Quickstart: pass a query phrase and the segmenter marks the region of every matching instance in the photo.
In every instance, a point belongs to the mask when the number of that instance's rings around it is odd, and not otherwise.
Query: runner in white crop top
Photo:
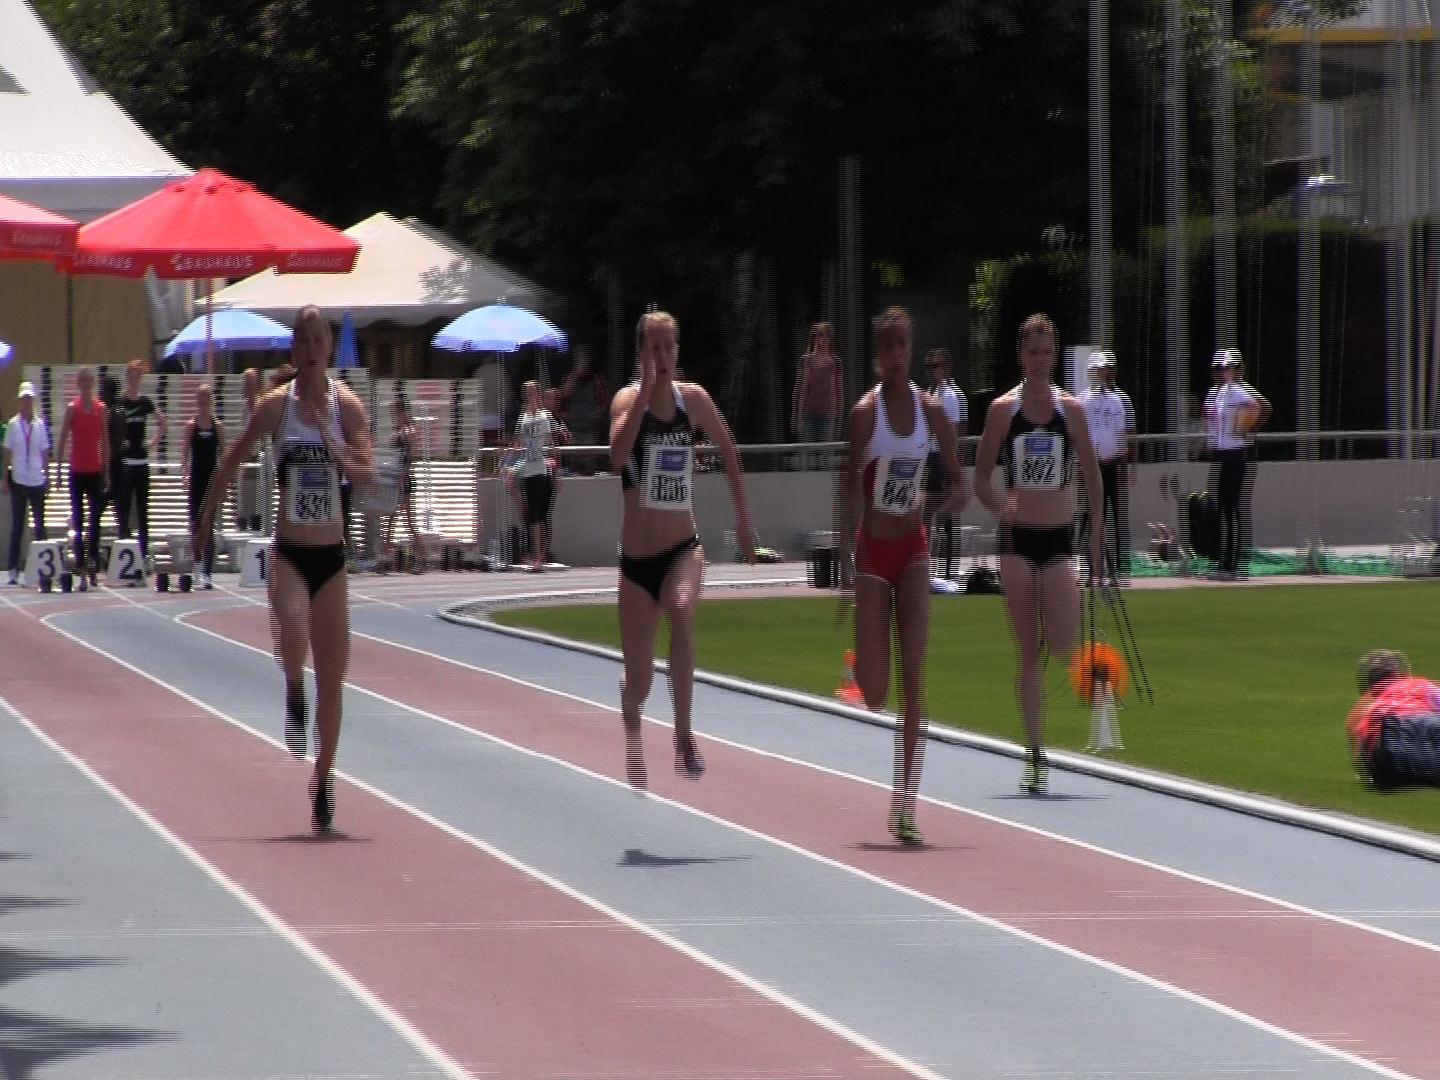
[[[911,318],[903,308],[890,308],[877,319],[874,328],[879,384],[863,395],[850,413],[847,477],[842,508],[849,526],[842,535],[854,538],[855,677],[868,708],[882,710],[888,700],[893,635],[899,640],[901,664],[901,695],[889,831],[903,845],[924,842],[914,821],[925,736],[924,670],[929,626],[929,582],[928,541],[923,523],[924,471],[932,431],[938,441],[942,464],[953,477],[946,505],[957,514],[967,495],[957,455],[955,432],[937,399],[916,389],[909,376],[912,358]]]
[[[298,314],[292,344],[295,379],[260,398],[242,433],[226,450],[209,487],[192,536],[193,550],[200,550],[239,466],[263,438],[274,435],[277,445],[277,478],[281,499],[274,540],[265,565],[276,651],[286,679],[285,741],[292,754],[302,758],[309,748],[304,683],[306,661],[313,657],[315,684],[315,762],[308,794],[314,831],[329,832],[335,812],[331,773],[341,728],[341,693],[349,657],[348,589],[338,488],[341,476],[363,483],[371,478],[372,460],[368,421],[363,404],[347,386],[329,379],[326,372],[333,349],[331,326],[317,307],[308,306]]]

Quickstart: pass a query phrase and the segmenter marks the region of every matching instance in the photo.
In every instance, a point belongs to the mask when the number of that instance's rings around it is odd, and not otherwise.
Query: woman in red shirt
[[[96,376],[92,367],[79,368],[76,377],[77,395],[66,408],[58,441],[57,462],[70,461],[69,480],[72,531],[75,538],[75,562],[78,573],[88,573],[91,585],[97,583],[100,516],[108,491],[107,465],[110,455],[106,406],[95,396]]]

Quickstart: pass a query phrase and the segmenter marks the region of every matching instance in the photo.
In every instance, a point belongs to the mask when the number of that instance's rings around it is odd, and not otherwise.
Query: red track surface
[[[899,1073],[839,1037],[443,832],[347,784],[338,786],[339,821],[354,842],[317,843],[304,836],[306,769],[272,747],[13,611],[0,612],[0,678],[9,701],[324,952],[468,1070],[505,1076],[867,1076]],[[1440,954],[956,811],[921,807],[930,853],[899,852],[884,835],[885,791],[712,742],[704,747],[712,769],[700,785],[673,776],[664,731],[646,726],[655,792],[1052,941],[1212,999],[1229,1008],[1415,1076],[1440,1076],[1440,1041],[1433,1036],[1433,1003],[1440,1000]],[[614,712],[356,637],[351,670],[355,685],[608,776],[623,776],[618,717]],[[268,651],[271,636],[263,607],[199,613],[190,621]],[[30,657],[47,657],[42,679]],[[123,718],[105,705],[125,701]]]
[[[883,830],[888,794],[878,789],[719,744],[705,745],[711,768],[701,785],[680,780],[668,769],[670,747],[647,725],[653,791],[809,850],[1211,999],[1227,1007],[1415,1076],[1440,1076],[1440,1045],[1433,1028],[1435,1002],[1440,1001],[1440,953],[1128,862],[960,812],[922,806],[922,824],[934,852],[926,856],[893,848]],[[609,776],[624,776],[618,714],[358,637],[353,644],[352,682],[364,688]],[[262,611],[232,610],[203,614],[194,621],[246,643],[268,648],[268,628]]]
[[[308,767],[155,684],[13,612],[3,612],[0,680],[11,703],[414,1025],[453,1059],[478,1075],[649,1077],[874,1077],[903,1074],[844,1039],[377,798],[342,783],[336,790],[340,820],[350,841],[316,842],[295,827],[305,820]],[[250,610],[237,620],[251,639],[269,640],[263,611]],[[37,679],[33,657],[46,657],[44,677]]]

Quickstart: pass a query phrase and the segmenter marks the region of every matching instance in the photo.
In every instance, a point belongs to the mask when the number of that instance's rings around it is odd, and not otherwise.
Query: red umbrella
[[[0,259],[52,258],[71,255],[75,249],[79,224],[63,216],[0,194]]]
[[[81,227],[75,256],[62,262],[68,272],[136,277],[151,269],[158,277],[172,279],[227,278],[248,276],[273,266],[280,273],[347,273],[353,268],[359,249],[358,243],[343,233],[255,189],[252,185],[208,167]]]

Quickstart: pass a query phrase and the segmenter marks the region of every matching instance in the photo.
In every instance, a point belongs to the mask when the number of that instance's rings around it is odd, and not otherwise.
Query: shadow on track
[[[81,1019],[33,1014],[0,1006],[0,1075],[10,1080],[31,1080],[49,1072],[52,1065],[66,1058],[97,1055],[103,1051],[174,1038],[173,1033],[112,1025],[86,1023]],[[63,975],[66,971],[118,963],[102,957],[68,956],[19,948],[0,943],[0,989],[22,979]],[[0,916],[72,905],[72,901],[0,894]],[[0,853],[0,861],[27,857],[10,853]]]

